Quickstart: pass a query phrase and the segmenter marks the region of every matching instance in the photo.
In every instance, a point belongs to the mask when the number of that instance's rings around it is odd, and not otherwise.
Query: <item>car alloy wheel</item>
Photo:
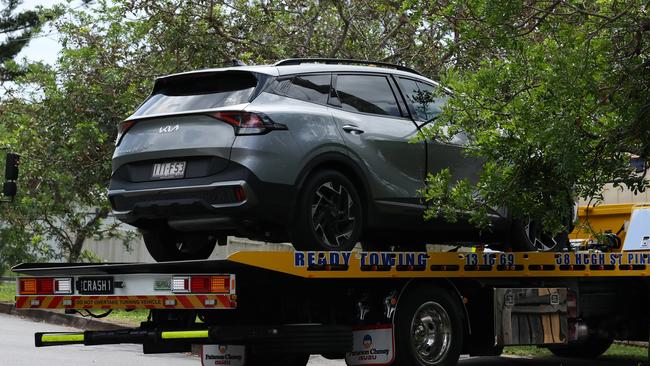
[[[299,192],[294,219],[289,228],[292,243],[295,249],[302,250],[348,251],[353,249],[362,235],[363,231],[365,213],[361,198],[356,187],[348,177],[336,170],[324,169],[312,173],[306,180]]]
[[[355,203],[347,189],[341,184],[331,181],[327,181],[322,184],[315,190],[311,204],[311,220],[313,230],[326,246],[332,249],[339,249],[345,245],[343,243],[348,241],[352,235],[355,227]]]
[[[528,219],[528,223],[524,227],[524,231],[535,250],[543,252],[548,252],[557,251],[561,245],[556,238],[544,232],[543,231],[540,225]]]

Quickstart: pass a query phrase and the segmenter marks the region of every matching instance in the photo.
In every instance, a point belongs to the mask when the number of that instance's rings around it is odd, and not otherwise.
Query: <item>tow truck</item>
[[[69,264],[21,264],[12,268],[18,275],[16,309],[61,309],[94,314],[119,309],[150,309],[149,318],[137,328],[113,331],[41,332],[35,334],[36,347],[77,344],[92,345],[128,343],[142,344],[144,353],[188,352],[192,345],[201,345],[201,365],[266,365],[305,366],[312,353],[332,359],[344,359],[347,365],[456,365],[461,353],[475,356],[498,355],[508,345],[536,345],[550,349],[556,356],[590,358],[602,355],[615,340],[647,341],[649,336],[648,302],[650,267],[650,205],[630,206],[625,241],[619,246],[603,245],[557,253],[513,252],[237,252],[224,259],[157,263]]]

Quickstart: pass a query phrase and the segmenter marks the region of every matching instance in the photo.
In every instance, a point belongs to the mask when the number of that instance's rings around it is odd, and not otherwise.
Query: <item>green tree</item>
[[[3,7],[0,11],[0,34],[5,36],[4,41],[0,43],[0,82],[11,80],[20,74],[20,70],[16,69],[13,61],[17,54],[27,45],[34,35],[38,33],[43,22],[43,14],[36,10],[29,10],[16,13],[16,8],[23,2],[20,0],[2,0]]]
[[[459,211],[470,210],[477,224],[484,224],[486,207],[508,206],[515,217],[529,217],[544,223],[547,229],[560,230],[572,202],[572,193],[582,198],[598,200],[606,183],[627,187],[636,193],[647,188],[647,181],[630,167],[630,155],[639,155],[647,160],[650,149],[650,19],[647,2],[634,0],[620,1],[519,1],[497,2],[473,0],[450,2],[440,14],[455,23],[460,38],[449,47],[460,58],[443,73],[443,81],[456,92],[444,113],[426,133],[427,138],[444,139],[462,131],[469,136],[473,147],[468,153],[483,157],[486,161],[479,183],[450,182],[447,170],[430,176],[424,196],[434,204],[428,214],[456,217]],[[478,193],[481,202],[474,200]]]

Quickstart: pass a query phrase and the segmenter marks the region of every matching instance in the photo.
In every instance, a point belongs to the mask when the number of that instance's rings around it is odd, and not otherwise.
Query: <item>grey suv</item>
[[[439,220],[423,221],[425,207],[417,192],[423,187],[426,174],[450,167],[455,177],[475,179],[482,163],[463,154],[466,140],[460,134],[450,144],[435,141],[413,143],[412,138],[439,113],[446,97],[438,98],[432,93],[438,84],[413,70],[400,66],[351,60],[311,59],[288,59],[269,66],[243,66],[187,72],[157,78],[151,96],[118,129],[109,196],[116,217],[141,229],[148,251],[158,261],[207,258],[217,243],[224,244],[227,234],[272,242],[289,241],[300,250],[349,250],[359,241],[366,250],[387,249],[422,250],[426,242],[517,242],[522,250],[538,249],[549,250],[556,246],[554,238],[545,238],[532,226],[513,223],[503,210],[494,212],[492,230],[481,233],[466,222],[450,223]]]

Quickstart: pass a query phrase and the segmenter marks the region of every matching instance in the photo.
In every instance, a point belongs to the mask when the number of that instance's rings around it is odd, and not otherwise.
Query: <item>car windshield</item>
[[[133,116],[140,116],[153,115],[210,109],[250,102],[251,98],[258,83],[258,79],[253,73],[238,71],[202,73],[181,75],[161,80],[157,83],[153,93],[136,111]]]

